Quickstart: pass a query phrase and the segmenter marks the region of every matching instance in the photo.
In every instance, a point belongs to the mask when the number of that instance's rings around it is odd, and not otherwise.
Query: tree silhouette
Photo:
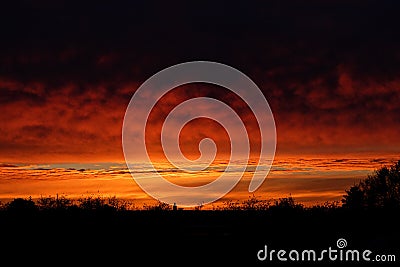
[[[398,162],[388,167],[385,166],[375,171],[373,174],[368,176],[365,180],[361,181],[350,188],[343,197],[342,202],[344,207],[360,209],[358,208],[373,208],[377,207],[396,208],[400,208],[400,160]]]
[[[47,210],[62,209],[66,209],[72,205],[72,201],[65,196],[63,195],[59,197],[57,193],[57,197],[48,196],[48,197],[41,196],[37,201],[37,206],[38,206],[40,210]]]
[[[24,213],[29,213],[33,212],[37,210],[37,207],[35,203],[32,199],[31,197],[27,199],[21,198],[17,198],[13,200],[6,205],[6,210],[11,211],[9,212]]]

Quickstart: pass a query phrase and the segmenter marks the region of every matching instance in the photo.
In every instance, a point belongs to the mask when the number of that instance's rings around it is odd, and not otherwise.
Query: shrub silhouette
[[[336,210],[341,208],[340,202],[338,201],[327,201],[322,204],[317,204],[309,208],[312,210],[322,210],[327,211],[332,210]]]
[[[158,200],[156,204],[152,205],[150,205],[144,204],[143,207],[144,210],[161,211],[167,211],[172,209],[170,205],[166,203],[162,202]]]
[[[304,206],[302,204],[296,203],[293,197],[289,197],[276,199],[268,199],[270,200],[260,199],[254,195],[248,197],[248,199],[241,202],[238,201],[228,200],[223,203],[222,207],[217,207],[213,210],[218,210],[235,211],[239,210],[264,211],[273,210],[298,209],[304,209]]]
[[[270,202],[271,201],[258,199],[255,195],[253,195],[246,200],[242,202],[242,209],[247,210],[268,210],[271,204]]]
[[[6,210],[11,212],[22,213],[31,213],[37,210],[37,207],[35,203],[30,196],[28,199],[21,198],[17,198],[6,204]]]
[[[361,181],[350,188],[342,198],[343,207],[356,209],[367,208],[375,208],[379,207],[392,208],[400,208],[400,160],[398,162],[388,167],[385,166],[377,170],[371,175],[368,176],[365,180]]]
[[[228,200],[223,202],[223,206],[221,207],[217,207],[214,209],[219,210],[242,210],[241,203],[238,201]]]
[[[88,197],[79,198],[78,201],[79,204],[78,205],[79,207],[85,210],[96,210],[106,207],[105,200],[99,196],[97,197],[92,196],[88,196]]]
[[[276,210],[303,210],[304,208],[305,207],[301,204],[295,202],[294,198],[290,196],[291,197],[280,198],[277,200],[275,200],[275,203],[269,208]]]
[[[110,196],[107,200],[107,204],[113,208],[118,211],[135,210],[136,208],[131,202],[121,199],[119,199],[115,196],[111,197]]]
[[[37,201],[37,205],[40,210],[44,210],[63,209],[67,209],[67,208],[72,206],[72,201],[65,196],[63,195],[59,197],[58,195],[55,197],[50,196],[46,197],[41,196]]]

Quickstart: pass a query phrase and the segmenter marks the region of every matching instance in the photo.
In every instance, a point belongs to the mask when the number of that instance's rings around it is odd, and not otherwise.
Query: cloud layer
[[[113,3],[100,1],[96,6],[60,1],[56,3],[27,1],[5,5],[0,20],[1,39],[0,52],[0,162],[98,161],[122,161],[121,131],[124,112],[133,93],[147,78],[164,68],[182,62],[194,60],[209,60],[228,64],[247,74],[262,90],[275,116],[278,140],[278,154],[284,155],[369,153],[373,154],[398,153],[400,149],[398,134],[400,130],[400,60],[397,15],[399,4],[392,2],[380,3],[376,1],[309,1],[305,3],[294,1],[271,1],[249,5],[225,5],[205,2],[201,7],[191,3]],[[212,87],[203,86],[199,91],[203,94],[223,98],[225,94]],[[242,117],[251,116],[235,98],[225,98],[233,106],[238,106]],[[191,94],[177,92],[171,99],[170,104]],[[162,108],[168,108],[168,102],[163,104]],[[198,132],[194,124],[192,132]]]

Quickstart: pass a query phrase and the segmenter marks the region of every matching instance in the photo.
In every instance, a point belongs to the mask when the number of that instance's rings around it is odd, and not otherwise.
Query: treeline
[[[96,211],[133,211],[137,210],[152,211],[164,211],[175,210],[174,206],[158,201],[153,204],[144,204],[140,206],[135,205],[132,201],[117,198],[116,196],[110,197],[106,197],[99,195],[94,195],[83,197],[76,199],[69,198],[66,196],[63,195],[55,197],[51,196],[42,197],[34,201],[31,197],[27,198],[16,198],[9,202],[5,203],[0,203],[0,210],[12,212],[33,212],[59,210],[73,210]],[[337,209],[341,207],[339,201],[328,202],[310,207],[305,207],[302,203],[297,203],[293,197],[289,197],[276,199],[261,199],[253,194],[243,201],[238,201],[228,200],[218,205],[212,204],[206,207],[200,206],[192,208],[186,208],[186,210],[201,210],[203,209],[219,211],[244,211],[248,210],[259,211],[264,211],[276,209],[304,210],[315,209],[327,210],[330,209]],[[176,207],[177,211],[184,209]]]
[[[28,212],[45,211],[68,210],[89,210],[98,211],[102,210],[119,211],[132,210],[136,209],[133,203],[116,197],[104,197],[100,195],[92,195],[75,199],[69,198],[64,195],[58,196],[51,196],[41,197],[34,201],[32,197],[26,198],[16,198],[9,202],[5,203],[0,203],[0,211],[17,212]]]

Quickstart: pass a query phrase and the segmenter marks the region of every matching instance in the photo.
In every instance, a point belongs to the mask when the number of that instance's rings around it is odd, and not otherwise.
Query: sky
[[[77,1],[14,1],[2,4],[0,11],[0,162],[1,194],[8,196],[52,191],[45,185],[29,192],[31,178],[20,181],[25,190],[7,181],[12,175],[31,171],[49,180],[47,171],[25,166],[49,166],[58,170],[57,164],[69,164],[65,171],[71,168],[80,169],[79,165],[110,163],[123,164],[124,160],[121,139],[122,123],[127,106],[136,89],[152,75],[165,68],[183,62],[202,60],[218,62],[234,67],[249,76],[262,91],[270,106],[275,119],[277,135],[276,164],[291,159],[290,166],[297,166],[300,159],[316,159],[317,161],[303,162],[300,167],[313,168],[318,160],[327,161],[341,160],[342,178],[360,178],[352,173],[359,168],[347,162],[352,160],[390,162],[397,159],[400,149],[398,134],[400,129],[400,57],[397,15],[400,5],[394,1],[257,1],[250,4],[177,1],[145,1],[138,3],[129,1],[85,3]],[[177,88],[164,98],[152,115],[149,125],[149,149],[157,158],[162,152],[157,136],[163,117],[176,105],[191,97],[206,96],[216,98],[229,103],[253,131],[252,146],[257,150],[257,132],[252,125],[252,114],[237,98],[222,88],[204,84],[192,84]],[[218,125],[204,120],[183,129],[181,141],[182,150],[190,157],[198,157],[198,142],[205,137],[214,138],[222,160],[229,151],[226,132]],[[86,184],[75,184],[68,192],[82,192]],[[376,164],[363,164],[364,175],[376,168]],[[327,170],[320,167],[313,177],[327,177]],[[63,173],[65,177],[80,176],[85,172],[74,171],[74,175]],[[289,194],[288,185],[282,182],[281,191]],[[97,189],[112,192],[113,185]],[[293,169],[298,178],[306,178]],[[348,185],[338,184],[337,191]],[[96,183],[92,181],[91,189],[96,190]]]

